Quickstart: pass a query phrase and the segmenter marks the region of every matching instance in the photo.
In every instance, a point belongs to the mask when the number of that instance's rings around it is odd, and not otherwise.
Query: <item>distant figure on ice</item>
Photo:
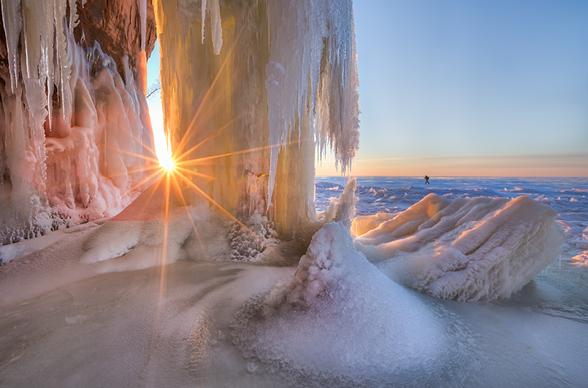
[[[425,175],[424,180],[425,178],[425,184],[430,184],[429,179],[430,179],[429,176]]]

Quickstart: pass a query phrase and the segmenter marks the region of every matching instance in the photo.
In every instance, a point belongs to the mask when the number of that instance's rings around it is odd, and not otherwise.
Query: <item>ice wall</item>
[[[77,2],[73,0],[39,1],[30,0],[2,0],[2,17],[10,71],[0,79],[0,195],[2,206],[0,210],[0,243],[6,243],[41,234],[63,223],[71,224],[114,214],[127,205],[134,194],[134,185],[142,176],[140,169],[145,166],[145,160],[133,155],[147,154],[145,144],[149,145],[151,132],[148,123],[144,98],[135,80],[135,71],[129,64],[128,58],[123,58],[122,75],[113,59],[102,51],[98,42],[83,49],[74,39],[74,29],[77,24]]]
[[[224,207],[243,218],[255,213],[270,214],[282,234],[291,235],[301,231],[315,218],[313,201],[315,150],[323,154],[330,145],[343,171],[349,167],[358,145],[358,109],[357,76],[352,7],[351,0],[259,0],[254,1],[220,0],[182,1],[156,0],[154,4],[160,46],[162,95],[166,129],[172,134],[175,155],[186,168],[213,176],[214,180],[208,182],[193,180]],[[200,163],[193,159],[232,154]]]

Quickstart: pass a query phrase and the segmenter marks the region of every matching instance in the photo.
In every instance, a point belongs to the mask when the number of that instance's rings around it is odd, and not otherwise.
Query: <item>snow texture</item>
[[[555,220],[555,211],[524,196],[510,200],[484,197],[464,198],[448,201],[434,194],[429,194],[416,204],[392,217],[373,216],[361,218],[352,228],[357,234],[354,245],[382,270],[392,278],[403,284],[436,297],[464,301],[490,301],[509,297],[531,281],[537,274],[559,256],[563,242],[563,236]]]
[[[355,249],[347,228],[339,222],[332,222],[323,226],[314,236],[306,254],[301,259],[295,274],[289,283],[279,284],[270,291],[259,305],[255,305],[237,318],[234,342],[241,347],[252,363],[275,365],[308,376],[331,376],[349,383],[355,380],[367,381],[378,376],[393,376],[397,379],[406,372],[427,366],[427,374],[433,370],[446,340],[434,314],[415,294],[390,280]]]

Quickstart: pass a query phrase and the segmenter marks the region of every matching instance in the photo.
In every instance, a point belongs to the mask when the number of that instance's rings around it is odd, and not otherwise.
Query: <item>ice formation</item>
[[[377,215],[360,219],[354,223],[353,229],[356,234],[355,246],[389,276],[401,283],[439,298],[467,301],[489,301],[509,297],[529,282],[559,255],[563,241],[563,236],[555,220],[555,212],[548,207],[523,196],[511,200],[485,197],[463,198],[450,201],[430,193],[419,202],[393,217]]]
[[[82,247],[81,262],[88,264],[95,264],[99,272],[116,272],[141,269],[170,264],[179,260],[208,261],[214,262],[223,261],[277,263],[276,250],[280,243],[272,226],[266,217],[256,214],[244,223],[230,222],[213,210],[205,200],[196,200],[192,205],[182,206],[172,199],[168,214],[164,213],[164,202],[166,197],[162,185],[153,185],[133,201],[131,205],[114,217],[105,221],[89,234]],[[9,260],[19,253],[0,249],[0,261],[3,255]]]
[[[290,283],[278,285],[257,305],[253,305],[237,318],[234,341],[251,361],[300,373],[304,376],[320,376],[330,382],[325,385],[353,385],[354,380],[366,384],[372,379],[385,379],[384,376],[392,377],[397,381],[410,371],[427,366],[421,375],[421,383],[427,380],[425,376],[438,368],[442,349],[446,346],[443,331],[432,310],[412,292],[393,282],[375,267],[360,253],[355,250],[346,226],[338,222],[332,222],[323,226],[314,236],[306,254],[302,258]]]
[[[128,204],[133,195],[133,186],[142,176],[137,172],[146,162],[130,153],[141,155],[147,153],[144,145],[150,144],[151,135],[144,96],[136,82],[128,60],[123,60],[124,74],[120,74],[113,59],[103,52],[97,43],[88,48],[81,48],[73,37],[73,30],[77,23],[77,6],[83,6],[84,1],[66,0],[46,1],[24,0],[2,0],[3,23],[9,58],[9,76],[2,80],[4,86],[0,90],[0,195],[3,207],[0,211],[0,243],[6,243],[41,234],[64,223],[74,224],[90,219],[114,215]]]
[[[228,0],[174,1],[156,0],[154,6],[161,51],[162,98],[167,131],[173,139],[175,161],[190,177],[182,176],[188,185],[200,186],[215,201],[242,220],[250,220],[248,228],[225,226],[191,207],[203,201],[196,193],[188,194],[189,206],[175,207],[170,219],[138,220],[113,219],[97,231],[87,245],[83,260],[91,263],[126,256],[129,269],[158,265],[162,257],[172,262],[186,256],[188,247],[195,249],[194,219],[221,232],[218,252],[232,252],[233,259],[256,260],[269,247],[277,245],[273,225],[282,236],[309,236],[324,223],[335,222],[356,234],[355,246],[388,275],[404,284],[439,297],[463,300],[492,300],[509,296],[528,282],[557,254],[560,238],[550,210],[524,197],[509,201],[485,198],[461,199],[449,202],[432,194],[399,215],[380,214],[355,218],[355,181],[350,181],[341,198],[334,201],[326,212],[316,216],[313,203],[315,151],[322,155],[329,145],[344,171],[349,168],[358,145],[358,94],[352,7],[350,0],[279,0],[244,3]],[[60,0],[36,6],[31,0],[1,1],[9,64],[9,78],[4,80],[0,113],[2,148],[0,195],[9,205],[0,210],[4,227],[0,232],[3,243],[48,230],[60,222],[73,223],[115,214],[128,204],[145,163],[141,158],[151,137],[144,96],[146,75],[146,0],[137,0],[141,51],[134,70],[128,58],[122,58],[123,76],[119,74],[116,63],[96,45],[83,49],[72,39],[76,22],[75,1]],[[302,260],[297,276],[311,279],[303,291],[315,296],[331,286],[314,280],[313,260],[329,272],[330,262],[321,260],[330,250],[317,242]],[[210,178],[195,183],[202,175]],[[314,236],[322,236],[330,226]]]
[[[343,169],[348,168],[358,145],[358,102],[352,5],[350,0],[329,1],[325,0],[265,0],[245,3],[227,0],[204,0],[197,2],[159,0],[154,2],[161,56],[161,82],[166,130],[172,134],[175,157],[189,169],[198,164],[198,171],[215,177],[214,181],[199,183],[213,198],[230,211],[245,219],[256,213],[267,215],[274,221],[279,232],[291,236],[314,221],[313,190],[315,147],[322,153],[329,143]],[[199,164],[194,159],[213,156],[209,163]]]

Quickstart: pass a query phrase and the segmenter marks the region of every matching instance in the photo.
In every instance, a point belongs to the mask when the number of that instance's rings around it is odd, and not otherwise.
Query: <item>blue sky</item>
[[[510,1],[446,0],[356,0],[354,4],[360,77],[361,119],[361,144],[356,167],[364,160],[377,159],[382,170],[389,164],[393,175],[403,175],[402,157],[409,163],[421,162],[426,169],[428,159],[443,164],[469,158],[480,160],[503,158],[547,156],[545,165],[553,164],[552,158],[557,155],[564,159],[588,153],[588,2],[525,0]],[[588,171],[588,157],[584,157],[585,167]],[[540,162],[536,174],[542,175]]]
[[[360,149],[353,172],[359,175],[475,175],[588,175],[588,1],[495,0],[354,0],[360,80],[361,132]],[[317,172],[322,175],[335,174],[333,161],[328,159],[319,165]],[[149,68],[151,81],[156,76],[159,59],[152,56]]]

